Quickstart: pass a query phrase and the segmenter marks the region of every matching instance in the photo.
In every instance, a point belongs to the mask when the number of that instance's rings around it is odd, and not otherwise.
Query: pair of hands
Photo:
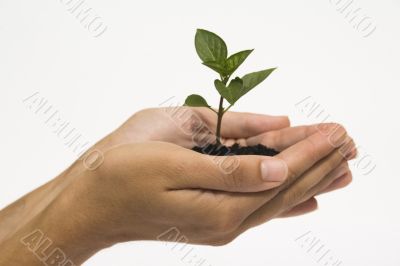
[[[206,109],[180,107],[177,114],[173,108],[148,109],[138,112],[118,129],[93,147],[103,152],[104,162],[94,171],[86,170],[67,187],[50,209],[59,210],[73,214],[76,218],[66,221],[64,217],[57,221],[53,219],[52,223],[63,224],[69,230],[79,227],[80,233],[72,234],[70,254],[76,261],[84,261],[98,250],[116,243],[135,240],[155,240],[170,228],[177,228],[188,242],[198,244],[221,245],[229,242],[246,230],[275,218],[305,214],[317,208],[316,195],[344,187],[351,182],[352,177],[347,162],[356,156],[355,145],[342,126],[335,124],[323,124],[310,126],[290,127],[288,118],[253,114],[228,112],[224,117],[222,131],[223,141],[227,146],[237,142],[243,145],[254,145],[260,143],[281,151],[276,157],[254,156],[236,156],[239,163],[233,172],[222,171],[217,158],[189,150],[195,145],[193,136],[209,134],[200,130],[199,123],[211,131],[215,130],[215,114]],[[87,252],[77,252],[77,245],[85,245]],[[57,234],[49,224],[49,234]],[[68,250],[68,244],[63,247]]]
[[[175,108],[150,109],[138,112],[119,128],[95,145],[79,160],[57,177],[0,211],[0,265],[79,265],[100,250],[120,242],[136,240],[163,240],[182,241],[199,244],[220,245],[230,242],[237,236],[248,229],[275,218],[299,215],[315,210],[317,206],[316,195],[343,187],[351,181],[351,173],[346,162],[356,156],[355,145],[342,126],[335,124],[324,124],[309,126],[291,127],[287,118],[243,113],[228,112],[224,117],[222,130],[223,142],[229,146],[236,142],[245,145],[263,144],[282,152],[274,157],[256,156],[214,157],[189,150],[193,146],[214,140],[216,116],[209,109],[179,107]],[[94,151],[100,151],[100,159],[89,155]]]

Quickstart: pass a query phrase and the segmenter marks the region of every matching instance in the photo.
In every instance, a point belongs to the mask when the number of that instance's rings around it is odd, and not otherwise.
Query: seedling
[[[228,51],[227,46],[223,39],[214,33],[202,29],[198,29],[195,36],[195,47],[198,55],[202,61],[203,65],[207,66],[218,73],[221,78],[214,81],[214,85],[220,96],[219,105],[217,111],[211,107],[203,97],[197,94],[193,94],[187,97],[184,105],[194,107],[207,107],[217,114],[216,143],[220,144],[222,120],[224,114],[243,96],[267,78],[276,68],[272,68],[247,74],[241,78],[237,77],[231,80],[231,76],[254,50],[246,50],[238,52],[228,57]],[[224,99],[230,104],[225,108],[224,105]]]

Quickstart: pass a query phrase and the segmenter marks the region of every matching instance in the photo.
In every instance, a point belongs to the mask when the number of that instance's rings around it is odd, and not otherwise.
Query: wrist
[[[11,234],[5,241],[0,244],[0,265],[79,265],[85,261],[98,251],[111,245],[111,241],[103,234],[103,224],[92,215],[91,209],[97,209],[97,206],[88,206],[85,194],[83,194],[87,189],[85,180],[90,179],[92,174],[88,171],[82,171],[74,177],[65,177],[73,179],[67,188],[66,188],[49,204],[36,213],[29,222],[24,223],[19,229]]]
[[[51,181],[20,199],[0,212],[0,265],[43,265],[46,259],[52,259],[63,254],[76,264],[88,258],[99,250],[113,243],[104,237],[100,238],[95,235],[102,235],[103,231],[94,233],[95,226],[89,227],[94,222],[89,220],[90,212],[82,208],[82,191],[86,182],[82,182],[90,175],[96,174],[96,166],[102,158],[103,151],[110,143],[110,138],[105,138],[87,152],[64,172]]]
[[[43,235],[43,239],[48,239],[51,244],[46,255],[50,252],[57,252],[63,259],[65,256],[65,263],[69,260],[75,264],[71,265],[79,265],[88,259],[102,249],[111,246],[113,242],[110,237],[105,234],[106,229],[103,220],[99,220],[94,212],[102,206],[92,205],[88,196],[90,188],[88,184],[87,180],[92,178],[95,173],[89,170],[85,170],[75,177],[73,182],[56,198],[53,203],[41,213],[37,217],[29,226],[29,230],[25,230],[25,238],[30,234]]]

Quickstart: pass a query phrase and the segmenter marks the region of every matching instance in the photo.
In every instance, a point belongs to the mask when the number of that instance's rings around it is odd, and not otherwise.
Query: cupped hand
[[[187,148],[191,148],[197,145],[204,144],[204,140],[209,141],[211,143],[215,141],[216,123],[217,117],[213,112],[206,108],[194,108],[178,106],[177,107],[153,108],[142,110],[136,113],[131,117],[120,127],[110,135],[110,139],[107,143],[107,148],[118,145],[148,141],[160,141],[172,143]],[[291,126],[289,120],[286,116],[275,116],[247,113],[227,112],[223,117],[221,136],[224,143],[242,142],[246,139],[272,130],[276,130]]]

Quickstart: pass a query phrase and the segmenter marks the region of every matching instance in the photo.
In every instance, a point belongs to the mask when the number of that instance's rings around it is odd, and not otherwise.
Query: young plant
[[[202,29],[198,29],[195,36],[195,46],[197,53],[204,65],[210,68],[218,73],[221,78],[214,81],[214,85],[220,95],[219,107],[216,112],[201,95],[193,94],[188,96],[185,101],[185,106],[198,107],[207,107],[217,114],[217,121],[216,140],[217,144],[220,144],[221,128],[223,115],[243,96],[267,78],[276,68],[272,68],[248,74],[241,78],[237,77],[231,80],[230,79],[232,75],[237,69],[246,59],[251,54],[253,50],[246,50],[238,52],[228,57],[228,53],[227,46],[223,39],[214,33]],[[224,99],[230,104],[225,108],[224,107]]]

